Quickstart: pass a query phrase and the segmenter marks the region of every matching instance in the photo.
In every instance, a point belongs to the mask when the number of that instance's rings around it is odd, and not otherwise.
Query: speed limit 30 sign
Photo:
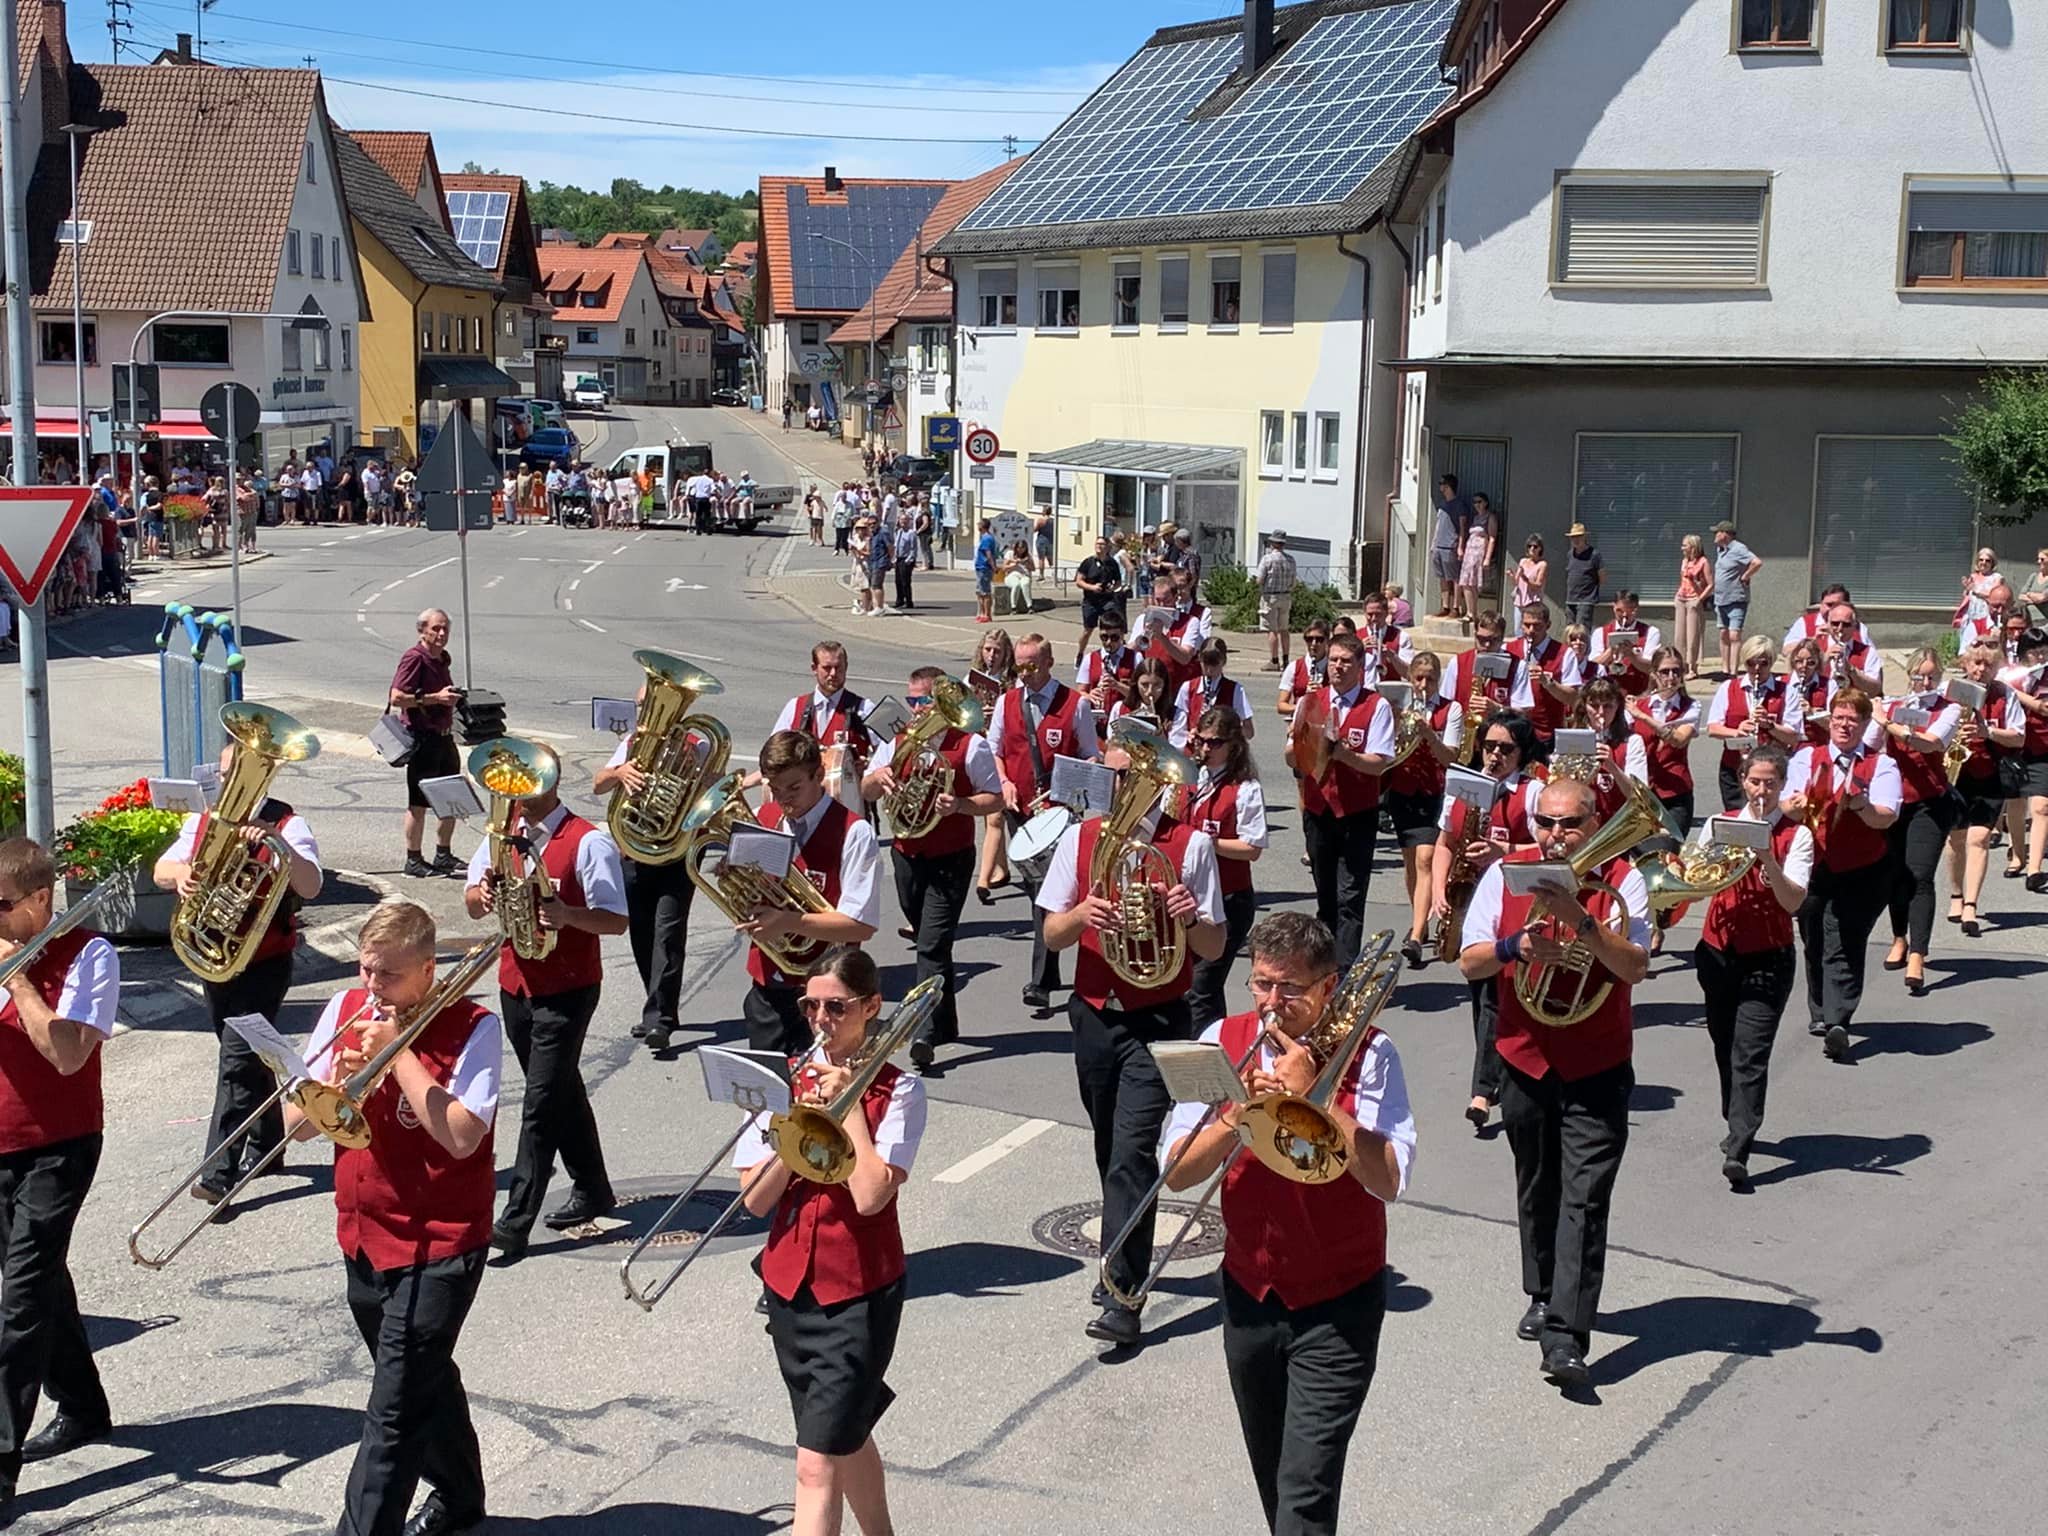
[[[986,464],[991,462],[999,455],[1000,445],[997,434],[987,428],[977,428],[967,434],[963,443],[964,450],[969,459],[977,463]]]

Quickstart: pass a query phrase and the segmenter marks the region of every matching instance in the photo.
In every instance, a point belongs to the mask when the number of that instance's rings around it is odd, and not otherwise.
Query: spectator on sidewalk
[[[155,559],[162,557],[165,533],[164,498],[156,476],[145,477],[140,510],[143,556]]]
[[[936,518],[929,494],[921,494],[917,497],[915,527],[920,546],[924,569],[929,572],[935,569],[934,544]]]
[[[858,497],[851,482],[844,482],[834,499],[832,507],[832,518],[834,530],[834,551],[841,554],[847,554],[853,525],[859,503]]]
[[[1049,579],[1053,574],[1056,517],[1051,507],[1041,506],[1035,510],[1032,522],[1033,550],[1036,558],[1036,574]]]
[[[1567,559],[1565,602],[1568,621],[1592,628],[1601,590],[1605,581],[1604,563],[1600,551],[1590,541],[1587,527],[1582,523],[1573,523],[1568,530],[1569,548]]]
[[[873,519],[868,519],[869,546],[866,573],[869,612],[874,613],[889,611],[884,598],[884,579],[894,562],[894,534],[891,528]]]
[[[992,522],[984,517],[979,524],[979,534],[974,560],[978,612],[977,623],[991,623],[993,618],[993,587],[999,548],[992,531]]]
[[[1285,532],[1276,530],[1267,536],[1267,551],[1257,566],[1255,576],[1259,597],[1259,624],[1269,637],[1269,659],[1265,670],[1284,671],[1291,658],[1291,607],[1298,580],[1297,562],[1287,553]]]
[[[452,661],[447,648],[451,625],[446,610],[431,608],[422,612],[415,623],[419,641],[401,656],[390,686],[388,708],[402,712],[414,746],[406,764],[408,805],[404,820],[406,852],[404,874],[413,878],[456,874],[463,869],[452,853],[454,818],[439,819],[436,855],[431,865],[424,860],[422,845],[429,803],[421,786],[426,779],[455,775],[461,771],[454,733],[456,707],[461,695],[452,682]]]
[[[299,521],[303,495],[302,484],[302,469],[294,455],[287,458],[279,474],[279,490],[282,520],[285,526],[295,526]],[[149,483],[155,485],[153,478]]]
[[[303,508],[308,521],[316,524],[323,520],[325,504],[324,494],[325,478],[317,463],[309,460],[303,468],[300,477]]]
[[[794,409],[793,399],[785,393],[781,407],[782,429],[786,434],[791,428],[793,423]]]
[[[814,547],[823,547],[824,504],[818,493],[816,483],[810,483],[807,488],[803,500],[803,505],[809,532],[809,542]],[[787,430],[788,405],[785,400],[785,430]]]
[[[918,563],[920,548],[915,518],[907,516],[900,516],[894,538],[896,607],[899,612],[909,612],[914,606],[912,598],[912,579]]]
[[[260,501],[249,473],[245,471],[239,473],[235,500],[237,533],[243,552],[253,552],[256,548],[256,535],[257,513]]]
[[[1008,613],[1030,614],[1034,609],[1033,582],[1033,558],[1024,540],[1019,539],[1013,543],[1009,556],[1001,568],[1001,575],[1008,603]]]

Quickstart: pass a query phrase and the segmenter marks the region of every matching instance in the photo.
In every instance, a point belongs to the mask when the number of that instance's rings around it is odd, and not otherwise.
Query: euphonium
[[[521,801],[551,791],[559,779],[559,762],[553,750],[539,743],[508,736],[480,744],[472,750],[466,764],[470,774],[491,796],[488,836],[495,908],[503,937],[522,960],[544,961],[554,950],[558,934],[539,923],[539,906],[555,898],[555,886],[525,837],[512,831]]]
[[[741,774],[728,773],[705,790],[685,818],[683,858],[688,875],[735,924],[750,921],[755,908],[764,905],[803,915],[830,912],[831,906],[805,873],[794,866],[780,880],[753,866],[728,866],[723,859],[734,827],[759,824],[743,790]],[[801,977],[829,946],[799,934],[783,940],[756,938],[752,941],[780,971]]]
[[[902,737],[892,761],[898,785],[883,802],[896,838],[920,838],[931,832],[941,820],[937,799],[952,790],[953,765],[937,748],[937,742],[949,730],[975,734],[985,729],[985,712],[973,692],[950,675],[942,675],[931,682],[931,703],[918,713]]]
[[[268,832],[253,844],[243,838],[244,825],[260,813],[270,781],[280,763],[309,761],[320,751],[318,738],[290,714],[261,704],[230,702],[221,706],[220,721],[233,743],[216,805],[207,817],[204,835],[192,853],[191,872],[199,888],[178,900],[171,923],[171,944],[181,963],[202,980],[220,984],[240,973],[251,961],[288,892],[292,850],[280,835]]]
[[[1373,1021],[1391,999],[1401,966],[1393,955],[1394,933],[1389,929],[1374,936],[1344,976],[1316,1024],[1299,1039],[1317,1061],[1318,1075],[1308,1094],[1273,1093],[1252,1100],[1239,1112],[1238,1134],[1248,1149],[1270,1171],[1293,1182],[1315,1185],[1331,1182],[1346,1173],[1351,1155],[1350,1138],[1328,1111],[1370,1036]]]
[[[1090,870],[1091,893],[1114,904],[1122,919],[1121,927],[1100,932],[1102,957],[1120,979],[1135,988],[1160,987],[1177,974],[1186,954],[1185,924],[1167,914],[1165,891],[1182,883],[1181,873],[1155,844],[1140,835],[1140,828],[1167,788],[1193,782],[1197,773],[1191,761],[1154,729],[1126,715],[1110,728],[1111,739],[1129,758],[1129,767],[1120,775],[1112,804],[1100,827]]]
[[[1425,709],[1413,704],[1397,713],[1395,727],[1395,752],[1383,773],[1389,773],[1402,764],[1420,748],[1426,739],[1428,714]]]
[[[683,819],[704,789],[723,774],[730,751],[730,735],[722,723],[709,715],[688,713],[697,700],[724,692],[722,684],[707,672],[678,657],[650,648],[633,653],[646,675],[627,763],[646,777],[639,790],[615,789],[608,804],[607,825],[622,854],[645,866],[667,865],[681,856]],[[705,743],[701,757],[692,742],[693,735]]]
[[[1574,1026],[1593,1016],[1604,1004],[1614,985],[1612,977],[1594,982],[1595,961],[1588,945],[1572,936],[1556,934],[1554,917],[1543,920],[1552,937],[1563,937],[1568,948],[1564,959],[1555,963],[1526,961],[1516,967],[1515,991],[1522,1008],[1540,1024],[1558,1028]],[[1581,900],[1594,895],[1606,895],[1611,908],[1607,923],[1618,933],[1626,933],[1630,917],[1618,891],[1606,882],[1591,878],[1592,872],[1648,838],[1666,831],[1661,811],[1645,785],[1623,774],[1620,781],[1627,798],[1622,808],[1581,844],[1569,860]]]

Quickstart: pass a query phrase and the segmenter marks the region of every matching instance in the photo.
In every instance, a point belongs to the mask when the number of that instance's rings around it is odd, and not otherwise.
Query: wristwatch
[[[1598,921],[1589,911],[1580,920],[1575,929],[1575,936],[1580,939],[1584,939],[1599,926]]]

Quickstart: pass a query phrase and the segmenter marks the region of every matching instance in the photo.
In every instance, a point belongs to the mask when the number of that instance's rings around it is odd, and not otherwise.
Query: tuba
[[[1612,978],[1594,981],[1595,961],[1588,945],[1556,930],[1554,918],[1541,919],[1551,935],[1567,941],[1566,958],[1554,963],[1518,962],[1514,981],[1516,997],[1525,1011],[1538,1023],[1559,1029],[1583,1023],[1603,1006],[1614,985]],[[1627,798],[1622,808],[1586,840],[1569,860],[1581,896],[1605,895],[1613,908],[1607,921],[1616,933],[1625,933],[1630,918],[1617,890],[1605,882],[1591,878],[1592,871],[1627,852],[1647,838],[1665,833],[1663,814],[1645,785],[1624,775],[1620,780]]]
[[[681,658],[650,648],[633,652],[646,677],[627,762],[647,777],[639,791],[614,790],[608,806],[607,825],[622,854],[645,866],[668,865],[681,856],[683,819],[704,789],[725,771],[731,740],[724,725],[709,715],[687,713],[698,699],[724,692],[719,680]],[[692,741],[693,735],[706,745],[701,757]]]
[[[176,903],[171,926],[171,946],[185,967],[205,982],[224,983],[246,969],[288,893],[291,850],[281,836],[270,832],[253,844],[243,839],[243,827],[261,811],[270,781],[281,763],[310,761],[321,749],[317,736],[289,714],[261,704],[230,702],[222,705],[219,718],[232,743],[218,799],[192,856],[191,870],[199,888]]]
[[[1196,771],[1190,760],[1153,728],[1126,716],[1111,727],[1110,738],[1129,758],[1129,767],[1120,775],[1114,799],[1100,827],[1089,874],[1092,894],[1111,902],[1122,916],[1122,927],[1100,933],[1102,957],[1118,977],[1133,988],[1160,987],[1177,974],[1187,953],[1185,925],[1168,915],[1164,892],[1181,882],[1181,874],[1154,844],[1139,837],[1140,827],[1168,789],[1195,781]]]
[[[780,880],[753,866],[729,866],[724,859],[734,827],[759,824],[743,790],[741,774],[729,772],[711,785],[699,798],[683,821],[683,858],[689,878],[736,924],[749,921],[754,908],[766,905],[802,915],[830,912],[831,906],[808,876],[794,865]],[[829,947],[821,941],[794,934],[784,941],[751,940],[781,972],[794,976],[803,975]]]
[[[938,797],[950,792],[954,781],[952,764],[937,748],[936,742],[949,730],[974,734],[983,731],[986,717],[980,702],[966,686],[947,674],[932,680],[931,704],[921,711],[902,736],[893,762],[898,783],[884,803],[896,839],[925,837],[939,824]]]
[[[520,801],[552,791],[559,778],[559,761],[550,747],[507,735],[474,747],[466,763],[469,773],[492,797],[487,833],[494,884],[494,906],[504,940],[522,960],[544,961],[555,948],[557,934],[540,923],[539,906],[555,897],[555,886],[524,835],[512,832]]]

